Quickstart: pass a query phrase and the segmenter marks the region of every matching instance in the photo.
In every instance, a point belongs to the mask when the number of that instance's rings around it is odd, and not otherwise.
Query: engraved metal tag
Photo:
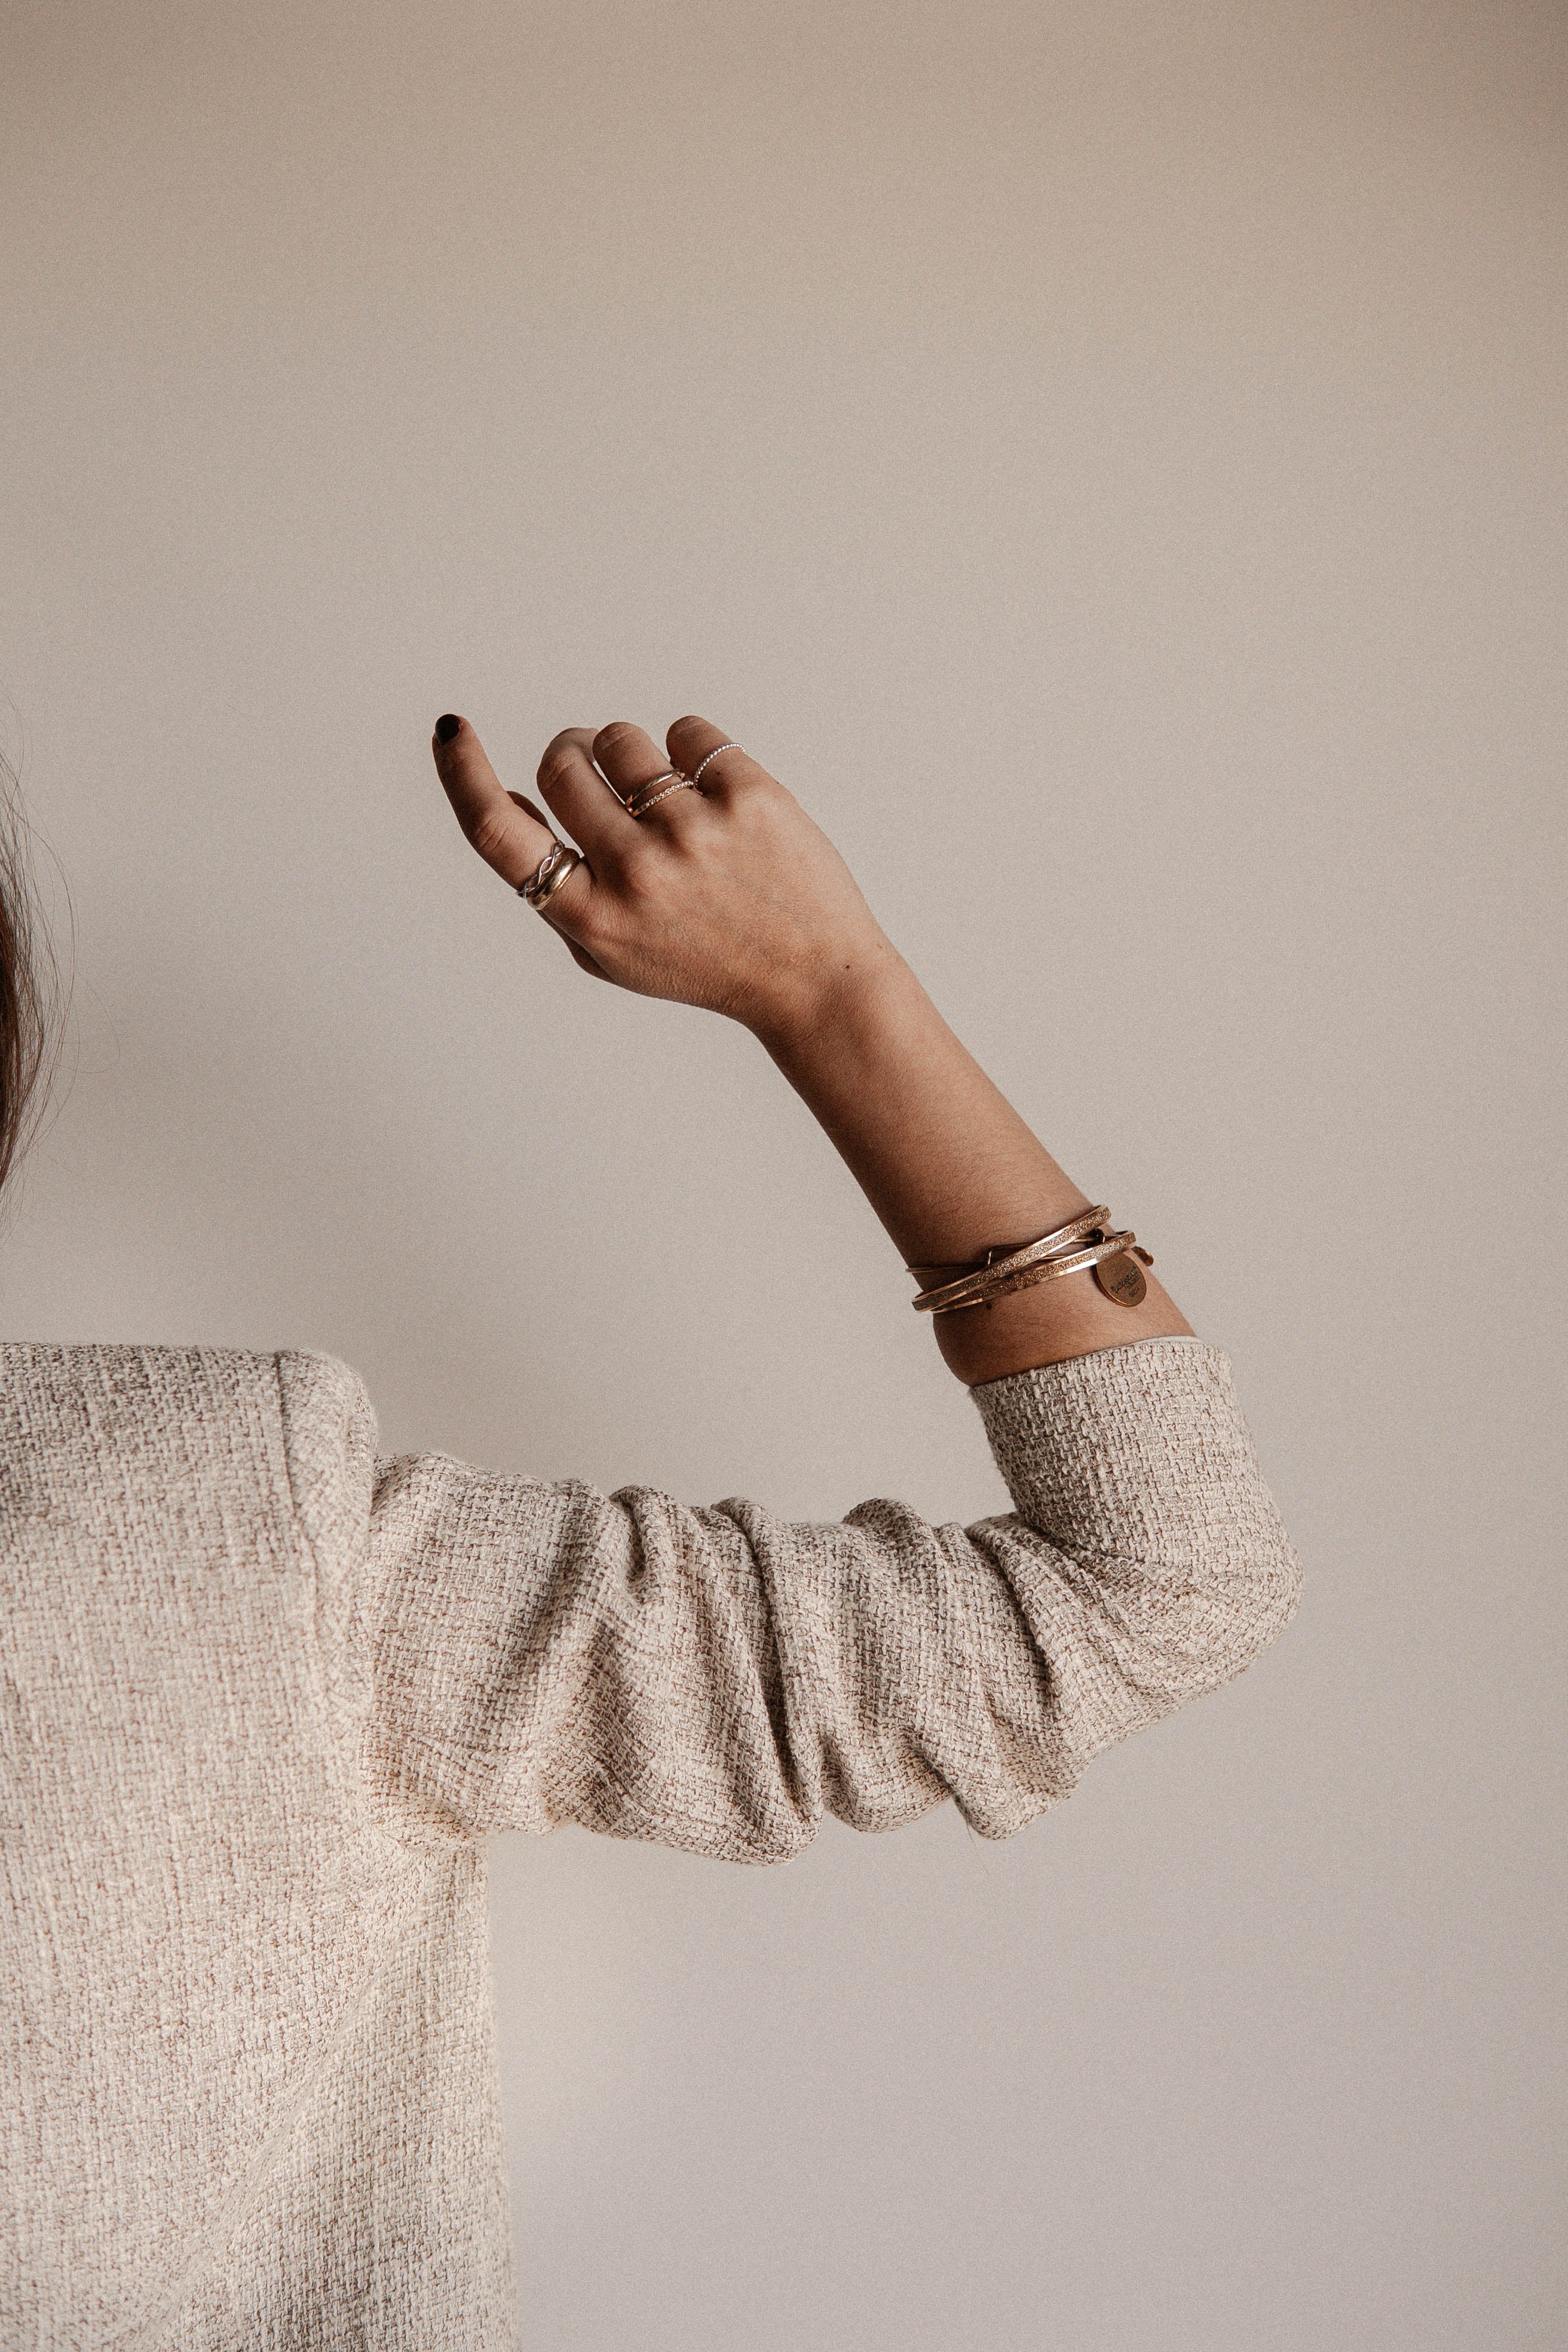
[[[1117,1304],[1130,1307],[1139,1305],[1147,1295],[1147,1282],[1142,1267],[1131,1255],[1122,1253],[1099,1262],[1093,1268],[1094,1279],[1104,1294]]]

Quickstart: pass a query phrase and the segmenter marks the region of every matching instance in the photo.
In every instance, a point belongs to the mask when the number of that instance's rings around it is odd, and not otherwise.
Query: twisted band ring
[[[548,901],[583,862],[580,853],[569,845],[556,839],[533,872],[518,887],[518,894],[537,911],[542,911]]]

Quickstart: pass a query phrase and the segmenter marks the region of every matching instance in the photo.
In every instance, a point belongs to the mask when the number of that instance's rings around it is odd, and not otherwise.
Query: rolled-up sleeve
[[[867,1831],[897,1827],[950,1798],[983,1836],[1006,1836],[1068,1793],[1094,1753],[1239,1673],[1289,1620],[1300,1570],[1259,1471],[1223,1353],[1194,1341],[1158,1341],[1115,1349],[988,1384],[973,1391],[1015,1509],[968,1526],[931,1524],[899,1503],[876,1499],[827,1525],[785,1522],[749,1501],[692,1508],[648,1487],[616,1491],[479,1472],[441,1455],[379,1462],[364,1515],[359,1739],[363,1769],[389,1814],[457,1835],[577,1825],[736,1860],[783,1861],[807,1844],[826,1811]]]

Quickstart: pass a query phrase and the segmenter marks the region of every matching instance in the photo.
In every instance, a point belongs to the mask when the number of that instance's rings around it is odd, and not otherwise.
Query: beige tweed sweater
[[[967,1527],[929,1525],[895,1501],[868,1501],[838,1524],[787,1525],[744,1500],[688,1508],[661,1493],[489,1475],[440,1456],[377,1460],[373,1414],[356,1375],[328,1357],[117,1346],[0,1348],[0,1579],[4,1591],[4,2042],[0,2063],[0,2345],[10,2347],[179,2347],[179,2352],[491,2352],[517,2343],[487,1975],[484,1837],[569,1823],[739,1861],[779,1862],[803,1849],[826,1810],[867,1831],[896,1827],[951,1796],[982,1835],[1010,1834],[1068,1793],[1094,1753],[1238,1673],[1291,1615],[1300,1571],[1256,1464],[1222,1354],[1196,1342],[1154,1341],[1103,1352],[973,1391],[1016,1510]]]

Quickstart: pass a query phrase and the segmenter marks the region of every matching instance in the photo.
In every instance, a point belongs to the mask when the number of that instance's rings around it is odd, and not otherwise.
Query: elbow
[[[1107,1612],[1110,1657],[1151,1720],[1219,1688],[1244,1672],[1286,1628],[1300,1603],[1301,1565],[1282,1529],[1260,1541],[1254,1537],[1203,1548],[1155,1568],[1146,1564],[1132,1575]]]
[[[1232,1554],[1205,1591],[1206,1640],[1200,1645],[1205,1655],[1193,1661],[1202,1669],[1201,1690],[1218,1688],[1249,1667],[1287,1627],[1298,1609],[1302,1583],[1302,1563],[1281,1529],[1273,1540],[1249,1547],[1242,1559]]]
[[[1289,1623],[1299,1606],[1303,1578],[1301,1562],[1289,1541],[1282,1541],[1278,1554],[1260,1566],[1254,1579],[1247,1615],[1250,1629],[1248,1661],[1268,1647]]]

